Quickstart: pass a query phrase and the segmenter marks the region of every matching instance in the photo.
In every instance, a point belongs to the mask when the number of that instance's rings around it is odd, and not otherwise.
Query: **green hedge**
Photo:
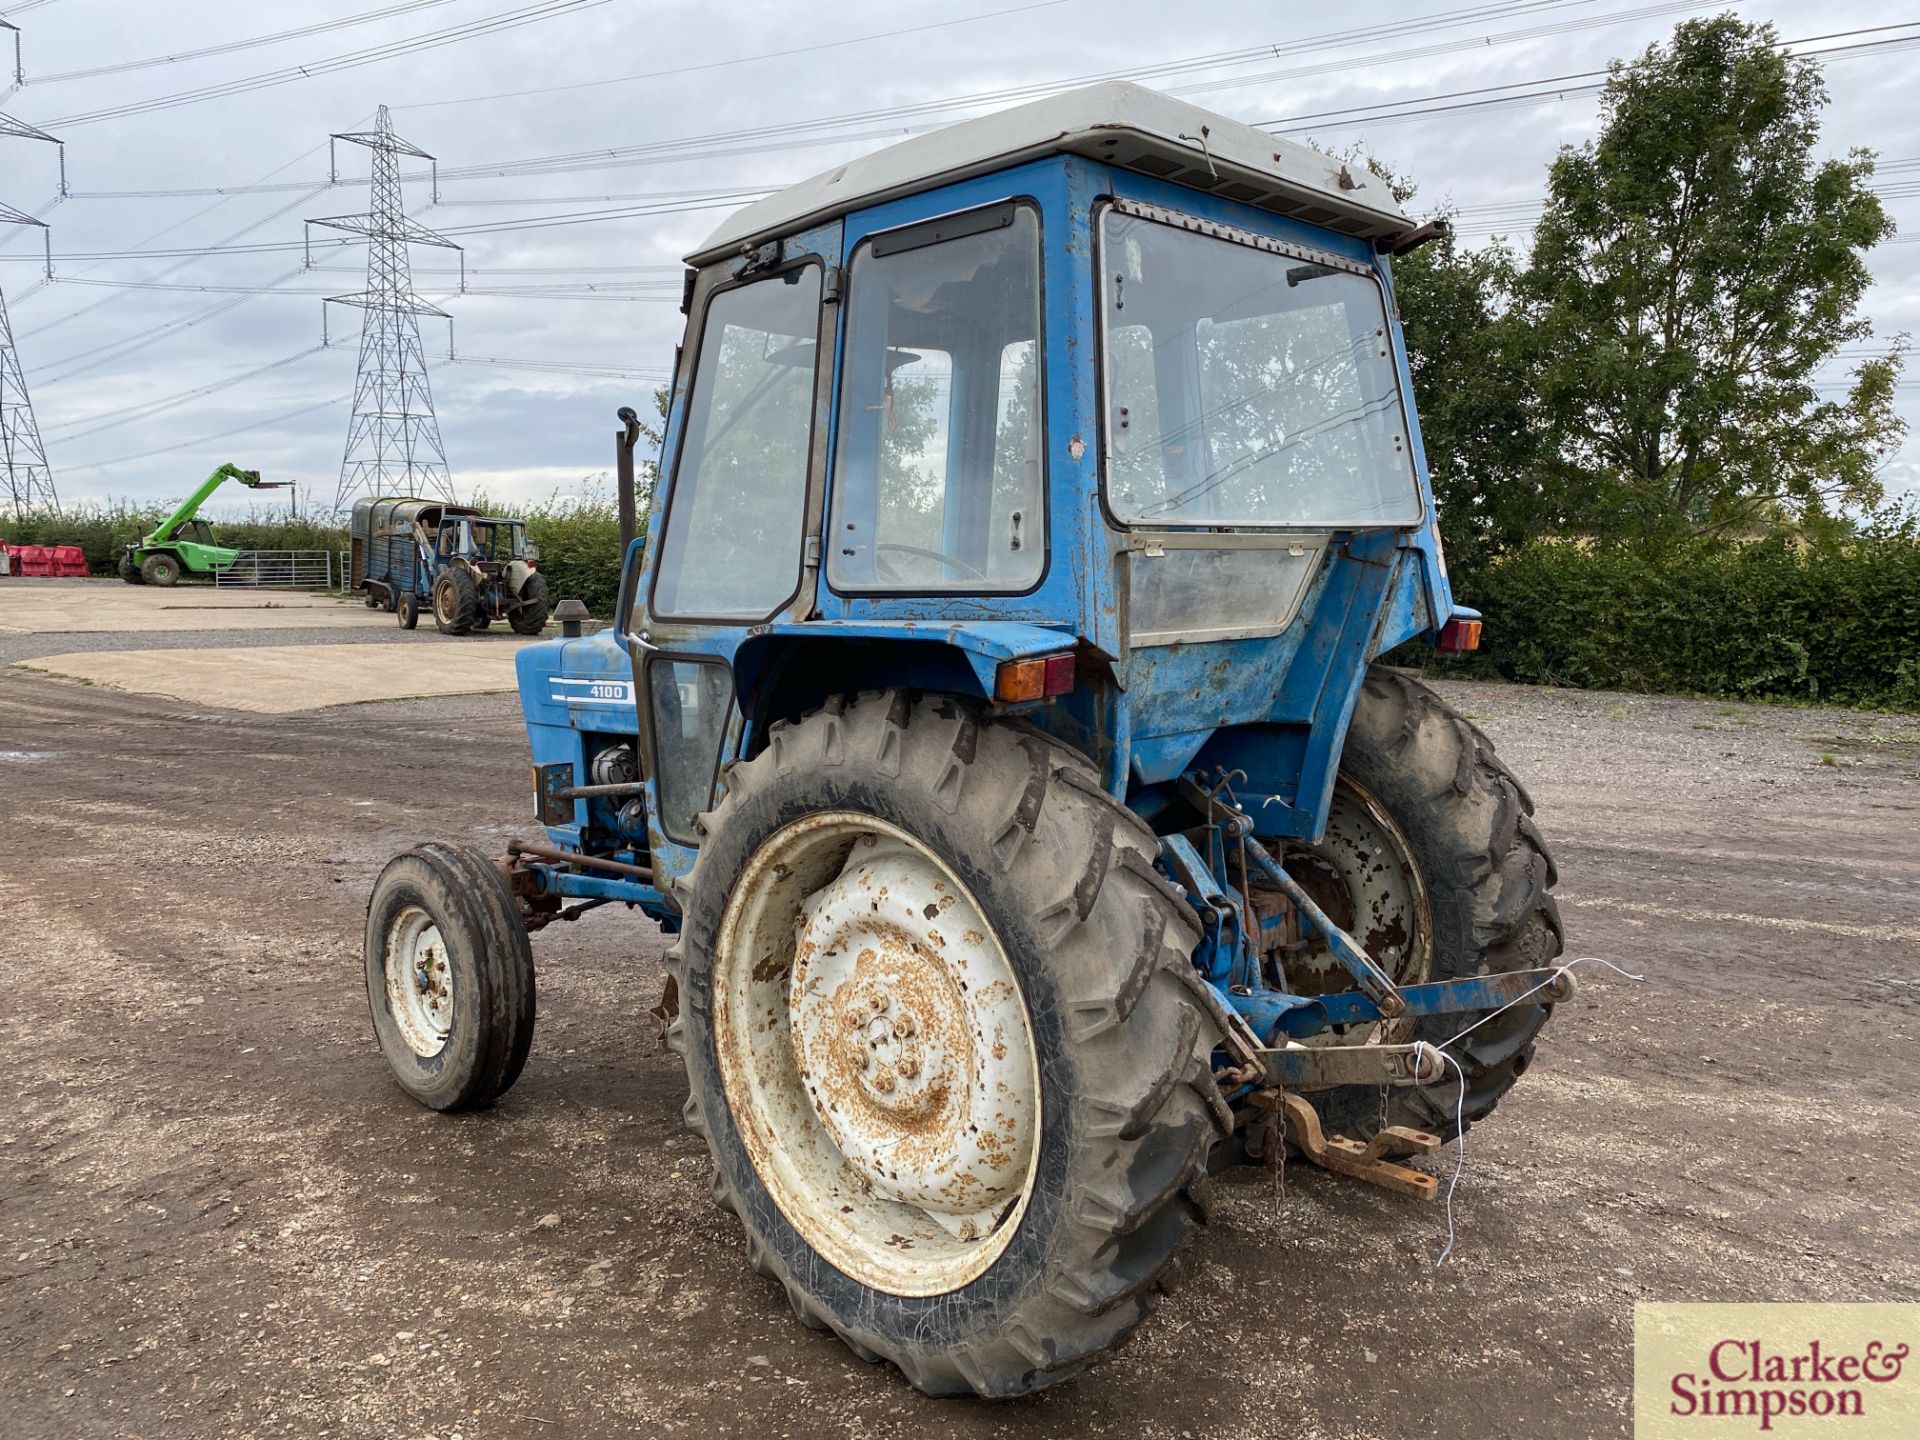
[[[1677,548],[1532,543],[1499,558],[1475,575],[1456,577],[1456,596],[1487,615],[1482,652],[1445,669],[1530,683],[1577,687],[1705,694],[1744,699],[1785,698],[1920,710],[1920,547],[1910,535],[1883,535],[1804,546],[1780,539],[1749,543],[1699,542]]]
[[[547,575],[554,600],[569,596],[583,600],[595,616],[609,618],[617,595],[621,564],[617,512],[612,502],[593,496],[581,501],[553,500],[533,506],[493,506],[483,498],[474,503],[495,513],[518,516],[527,520],[530,540],[540,548],[539,568]],[[164,521],[172,506],[117,503],[77,506],[62,512],[33,511],[18,517],[0,515],[0,538],[14,544],[80,544],[95,575],[114,575],[120,552]],[[305,516],[268,512],[248,518],[211,521],[222,543],[238,549],[294,549],[340,551],[349,546],[346,526]]]

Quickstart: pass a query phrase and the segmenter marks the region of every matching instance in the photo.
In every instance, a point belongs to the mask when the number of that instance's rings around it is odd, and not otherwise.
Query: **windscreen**
[[[1414,524],[1421,511],[1381,286],[1369,276],[1109,209],[1102,222],[1108,498],[1118,519],[1141,525],[1362,527]]]

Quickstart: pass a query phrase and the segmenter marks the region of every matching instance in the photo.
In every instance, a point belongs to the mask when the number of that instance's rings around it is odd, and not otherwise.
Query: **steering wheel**
[[[987,575],[965,562],[940,551],[908,544],[893,542],[881,542],[874,545],[876,564],[888,572],[887,578],[897,580],[902,578],[880,558],[881,552],[897,552],[936,561],[957,568],[973,579],[986,583],[992,583]]]

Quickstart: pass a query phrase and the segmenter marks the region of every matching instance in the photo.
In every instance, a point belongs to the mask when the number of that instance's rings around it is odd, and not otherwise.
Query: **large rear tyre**
[[[520,592],[518,605],[509,611],[509,621],[515,632],[526,636],[539,635],[545,629],[550,613],[549,589],[545,577],[537,573],[527,577]]]
[[[668,1034],[690,1077],[686,1122],[706,1138],[715,1162],[714,1196],[744,1224],[749,1262],[782,1285],[802,1322],[835,1331],[863,1359],[891,1361],[925,1392],[1018,1395],[1075,1373],[1131,1332],[1151,1307],[1150,1287],[1193,1219],[1208,1152],[1231,1122],[1208,1065],[1218,1037],[1192,986],[1193,912],[1154,871],[1151,833],[1105,793],[1085,758],[1030,730],[991,720],[963,701],[895,692],[832,703],[799,723],[774,725],[765,752],[728,770],[725,795],[706,818],[698,863],[676,890],[686,919],[668,961],[682,999]]]
[[[430,842],[393,858],[382,872],[370,897],[364,941],[365,976],[375,1037],[399,1086],[422,1105],[441,1111],[472,1109],[491,1103],[516,1081],[530,1049],[535,1013],[535,976],[528,935],[505,882],[491,862],[470,848]]]
[[[1493,742],[1425,685],[1403,672],[1376,666],[1367,675],[1342,754],[1341,776],[1353,849],[1376,855],[1368,870],[1391,874],[1410,866],[1405,902],[1394,911],[1390,894],[1349,897],[1355,933],[1403,984],[1549,966],[1563,949],[1562,924],[1550,888],[1558,877],[1547,847],[1532,819],[1532,799],[1494,752]],[[1347,1087],[1311,1095],[1327,1132],[1365,1141],[1383,1125],[1407,1125],[1449,1139],[1488,1115],[1529,1065],[1552,1006],[1545,1002],[1517,1005],[1445,1050],[1459,1062],[1466,1079],[1465,1100],[1453,1068],[1434,1086],[1394,1088]],[[1442,1043],[1472,1024],[1475,1015],[1444,1015],[1383,1028],[1382,1040]],[[1289,855],[1286,866],[1342,919],[1340,900]]]
[[[431,595],[436,628],[443,634],[461,636],[470,633],[480,615],[478,589],[471,574],[464,569],[449,568],[435,581]]]

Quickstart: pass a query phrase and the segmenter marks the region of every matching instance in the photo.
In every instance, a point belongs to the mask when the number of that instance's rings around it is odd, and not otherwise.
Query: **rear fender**
[[[937,623],[937,622],[812,621],[757,627],[740,645],[734,657],[735,696],[750,725],[746,753],[756,753],[769,726],[783,719],[796,719],[818,708],[829,696],[897,686],[992,699],[998,665],[1007,661],[1057,653],[1073,648],[1073,636],[1060,630],[1016,622]]]

